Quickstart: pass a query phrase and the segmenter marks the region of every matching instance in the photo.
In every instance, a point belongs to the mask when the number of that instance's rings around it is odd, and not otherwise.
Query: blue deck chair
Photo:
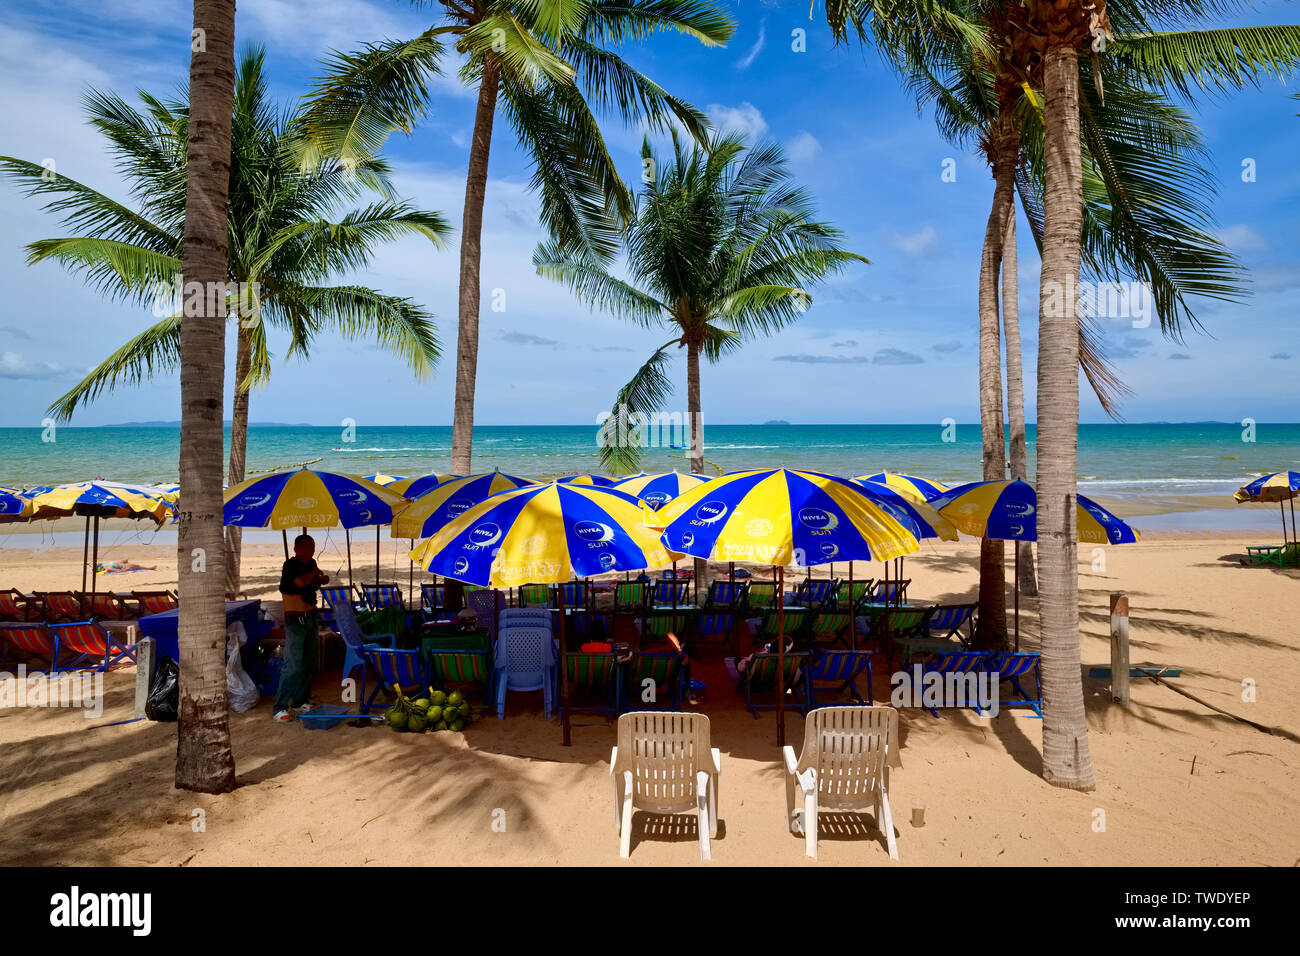
[[[395,697],[398,688],[414,697],[422,696],[428,683],[421,650],[387,648],[376,645],[364,644],[359,649],[364,665],[361,692],[362,705],[360,711],[364,714],[372,710],[374,698],[381,692]],[[369,696],[364,696],[367,670],[375,677],[376,686]]]
[[[999,699],[999,707],[1026,706],[1030,707],[1038,718],[1042,718],[1041,663],[1041,654],[1034,652],[992,652],[983,663],[985,670],[999,675],[999,682],[1009,682],[1020,695],[1020,699],[1006,700]],[[1031,673],[1035,676],[1035,694],[1031,697],[1022,687],[1019,679]]]
[[[557,602],[562,596],[565,609],[589,609],[592,604],[592,597],[589,582],[584,580],[567,582],[559,585],[555,593]]]
[[[494,684],[497,702],[498,717],[504,719],[506,691],[529,692],[542,690],[545,716],[549,720],[553,707],[553,698],[556,682],[556,650],[549,626],[502,626],[497,637],[494,656]]]
[[[973,638],[975,615],[979,605],[973,603],[956,605],[939,605],[933,608],[926,622],[926,628],[932,638],[951,641],[955,637],[964,647],[969,647]],[[961,632],[965,628],[965,637]]]
[[[655,605],[661,606],[682,605],[687,603],[686,599],[689,582],[685,580],[660,580],[655,582],[651,602]]]
[[[907,602],[907,591],[912,579],[904,579],[898,580],[892,579],[887,581],[883,580],[877,581],[871,599],[872,603],[883,604],[902,604]]]
[[[638,653],[623,667],[624,675],[621,711],[636,710],[641,711],[659,709],[681,710],[686,688],[685,683],[685,667],[686,655],[682,653]]]
[[[365,675],[362,648],[368,644],[378,647],[394,648],[397,637],[392,633],[384,634],[366,635],[361,631],[352,602],[345,597],[329,604],[335,624],[335,628],[342,637],[345,647],[345,658],[341,677],[345,681],[353,674],[358,667],[362,667],[362,694],[364,698]]]
[[[388,607],[394,607],[404,608],[403,598],[400,586],[393,584],[382,584],[376,585],[362,584],[363,601],[368,610],[378,610]]]
[[[437,584],[421,583],[421,596],[420,610],[425,621],[437,621],[454,619],[455,615],[446,605],[446,584]]]
[[[326,626],[334,630],[338,630],[337,622],[332,609],[333,604],[344,600],[355,609],[358,603],[356,592],[352,586],[328,586],[319,589],[319,618],[321,625]]]
[[[945,706],[963,706],[954,701],[949,701],[946,696],[947,677],[952,674],[966,684],[965,696],[966,700],[965,706],[973,708],[978,714],[983,715],[984,711],[979,704],[975,685],[989,655],[988,651],[975,651],[958,649],[950,651],[944,650],[935,652],[922,663],[922,679],[926,674],[933,673],[941,675],[944,679],[945,697],[943,701]],[[927,706],[933,716],[938,717],[937,709],[933,706]]]
[[[738,683],[745,691],[747,706],[754,718],[759,718],[759,709],[777,709],[777,703],[761,704],[754,700],[756,694],[771,693],[775,696],[777,689],[778,656],[775,652],[763,651],[752,656],[745,671],[739,673],[738,662],[733,662],[732,667],[737,668]],[[807,652],[791,651],[784,654],[784,675],[783,686],[788,689],[799,686],[803,679],[802,668],[809,656]],[[806,713],[806,693],[794,694],[789,699],[789,708]]]
[[[807,695],[807,705],[810,710],[823,705],[816,700],[816,682],[837,684],[841,690],[847,688],[856,704],[873,704],[871,681],[871,661],[875,650],[825,650],[813,654],[808,658],[804,671],[804,679]],[[855,682],[864,672],[866,676],[867,694],[865,702]]]
[[[601,641],[608,642],[612,641],[614,626],[614,615],[609,612],[584,611],[578,613],[570,614],[567,621],[570,632],[574,639],[581,643],[592,641]]]
[[[710,583],[703,609],[705,613],[727,612],[734,613],[738,612],[743,608],[745,592],[747,588],[747,582],[714,581]]]
[[[820,580],[806,580],[797,585],[794,603],[810,608],[819,610],[823,609],[834,608],[836,599],[840,585],[840,579]]]
[[[698,643],[708,643],[714,639],[731,646],[734,651],[738,642],[738,618],[736,614],[705,611],[696,616],[693,634],[694,641]]]

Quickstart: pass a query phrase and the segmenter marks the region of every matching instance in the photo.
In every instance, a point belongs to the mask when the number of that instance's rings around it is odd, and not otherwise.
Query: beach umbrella
[[[931,502],[931,506],[965,533],[984,538],[1017,541],[1037,541],[1037,503],[1035,487],[1027,481],[975,481],[952,489],[942,497]],[[1076,537],[1079,542],[1119,544],[1136,542],[1140,536],[1134,528],[1086,496],[1076,494]],[[1017,651],[1019,636],[1019,588],[1014,586],[1015,604],[1015,638]],[[1019,581],[1019,550],[1015,549],[1015,581]]]
[[[858,476],[855,480],[884,484],[910,497],[928,502],[943,495],[949,488],[936,481],[912,475],[898,473],[882,472],[869,475]]]
[[[358,475],[309,470],[304,468],[254,477],[227,489],[224,495],[223,524],[244,527],[269,527],[282,531],[286,561],[288,556],[287,529],[343,526],[346,538],[350,586],[352,575],[350,544],[350,529],[373,524],[377,526],[376,567],[376,584],[379,584],[379,553],[378,526],[391,523],[394,513],[407,503],[405,498]]]
[[[449,479],[426,491],[400,511],[392,523],[391,537],[412,539],[429,537],[450,522],[489,497],[502,492],[539,485],[534,480],[495,472]]]
[[[615,484],[615,480],[611,478],[599,475],[588,473],[567,476],[556,479],[557,483],[591,486],[610,487]]]
[[[778,625],[778,675],[784,675],[784,565],[813,566],[840,560],[887,560],[920,550],[916,534],[854,481],[818,473],[777,469],[732,473],[690,489],[660,509],[657,514],[664,524],[662,540],[667,547],[698,558],[771,564],[776,582]],[[784,690],[778,677],[777,745],[784,745]]]
[[[658,474],[640,474],[623,478],[614,482],[611,487],[638,497],[653,508],[658,508],[682,494],[686,491],[710,480],[709,476],[697,474],[672,471]]]
[[[362,476],[367,480],[379,485],[382,487],[387,487],[397,482],[404,480],[402,477],[389,475],[384,473],[377,473],[375,474]]]
[[[29,519],[34,510],[31,499],[18,490],[0,487],[0,522],[4,522]]]
[[[552,483],[513,489],[491,496],[451,521],[411,552],[411,559],[424,570],[470,584],[494,587],[511,587],[528,583],[564,583],[573,575],[587,577],[605,572],[654,569],[668,565],[679,557],[663,547],[658,530],[643,525],[640,500],[607,487]],[[570,745],[567,671],[561,639],[561,713],[564,745]],[[561,635],[565,609],[560,605]]]
[[[433,489],[448,481],[461,477],[447,473],[431,473],[414,477],[397,479],[388,486],[392,490],[408,498],[413,500],[422,496]]]
[[[1234,498],[1239,502],[1268,502],[1277,501],[1281,512],[1285,546],[1287,542],[1286,535],[1286,517],[1282,502],[1290,500],[1292,524],[1291,542],[1297,541],[1294,499],[1300,492],[1300,472],[1287,471],[1267,474],[1255,479],[1234,493]]]

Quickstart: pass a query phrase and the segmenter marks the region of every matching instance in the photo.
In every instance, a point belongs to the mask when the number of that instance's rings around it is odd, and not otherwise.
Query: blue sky
[[[703,108],[717,124],[781,142],[824,217],[846,230],[848,247],[872,260],[815,290],[814,304],[796,327],[703,371],[705,422],[915,422],[976,419],[976,279],[991,184],[985,163],[946,144],[871,51],[832,46],[825,24],[810,20],[806,2],[727,4],[739,26],[728,49],[707,49],[688,39],[665,35],[623,53],[663,86]],[[1252,272],[1254,296],[1241,306],[1206,303],[1198,310],[1208,334],[1191,334],[1181,345],[1118,321],[1105,331],[1118,367],[1135,392],[1124,408],[1127,420],[1296,420],[1300,385],[1300,334],[1294,319],[1300,284],[1300,120],[1294,79],[1207,103],[1196,110],[1218,179],[1217,219],[1221,234]],[[498,122],[488,185],[477,419],[480,424],[589,424],[666,334],[640,330],[591,312],[559,286],[536,277],[529,261],[540,232],[526,164],[504,122]],[[126,194],[96,135],[83,123],[79,97],[89,87],[170,94],[187,73],[190,7],[172,0],[36,0],[7,10],[0,37],[0,152],[40,162],[53,158],[59,171],[123,199]],[[38,425],[48,404],[118,345],[153,320],[149,309],[107,301],[54,265],[26,266],[23,244],[63,233],[62,226],[7,182],[0,182],[0,425]],[[417,384],[398,360],[370,346],[322,337],[309,364],[277,358],[271,384],[252,397],[253,420],[333,424],[350,417],[363,424],[448,424],[453,390],[458,241],[442,252],[413,241],[390,246],[360,279],[389,293],[413,297],[437,314],[445,357],[434,380]],[[393,0],[240,0],[237,42],[265,44],[276,95],[287,102],[305,90],[325,52],[387,37],[410,37],[429,25],[432,12]],[[388,151],[402,196],[459,224],[474,100],[449,63],[425,122],[411,137],[393,137]],[[74,425],[179,418],[178,384],[172,377],[118,391],[76,416]],[[1038,260],[1021,221],[1021,297],[1030,419],[1033,415]],[[641,133],[609,120],[606,137],[629,182],[637,181]],[[1295,22],[1294,8],[1274,1],[1236,22]],[[1083,392],[1081,419],[1105,420],[1093,396]],[[673,407],[685,407],[685,366],[672,370],[680,383]],[[1255,160],[1255,182],[1241,181],[1244,158]],[[792,50],[795,29],[807,30],[806,52]],[[505,311],[489,308],[495,289],[504,290]],[[946,159],[955,160],[956,182],[941,177]]]

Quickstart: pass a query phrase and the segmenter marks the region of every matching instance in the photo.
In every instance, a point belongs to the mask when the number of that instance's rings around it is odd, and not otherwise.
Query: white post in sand
[[[1130,700],[1129,598],[1126,593],[1111,593],[1110,598],[1110,612],[1112,700],[1123,706],[1129,706]]]

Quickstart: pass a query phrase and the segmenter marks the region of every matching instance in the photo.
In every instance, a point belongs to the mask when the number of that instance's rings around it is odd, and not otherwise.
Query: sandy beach
[[[1300,762],[1300,721],[1294,706],[1300,673],[1300,572],[1242,567],[1246,539],[1180,537],[1105,550],[1105,570],[1094,570],[1091,551],[1080,552],[1084,681],[1098,787],[1092,794],[1054,790],[1039,777],[1041,722],[1013,709],[990,721],[967,711],[902,711],[902,769],[893,773],[891,792],[902,865],[1295,865],[1300,858],[1300,809],[1294,799]],[[240,788],[227,796],[200,796],[172,789],[176,725],[141,722],[105,726],[132,717],[134,670],[129,667],[107,675],[105,712],[94,720],[68,709],[0,709],[0,864],[266,865],[272,864],[615,864],[619,862],[607,761],[615,733],[602,718],[578,715],[570,748],[562,747],[559,723],[542,719],[539,695],[510,696],[507,719],[479,718],[462,734],[408,735],[344,725],[321,733],[271,722],[269,700],[230,721]],[[802,840],[785,830],[783,783],[773,715],[754,720],[726,682],[715,648],[696,665],[710,688],[703,706],[723,756],[719,836],[713,847],[714,865],[806,864]],[[1108,594],[1122,589],[1132,598],[1132,662],[1181,666],[1183,675],[1171,683],[1224,710],[1274,729],[1271,734],[1221,715],[1163,686],[1135,680],[1129,710],[1111,704],[1106,680],[1086,678],[1088,666],[1108,664]],[[963,542],[928,546],[906,563],[914,598],[941,601],[975,599],[977,546]],[[80,548],[7,549],[0,561],[0,585],[26,590],[80,586]],[[636,815],[631,865],[698,863],[693,819]],[[820,864],[891,866],[869,814],[823,820]],[[112,577],[110,587],[121,590],[174,584],[171,548],[133,548],[130,558],[162,569]],[[252,597],[272,597],[281,549],[257,544],[246,548],[246,589]],[[1035,603],[1024,601],[1022,621],[1025,648],[1036,645]],[[337,696],[337,669],[318,678],[315,694],[323,701]],[[875,668],[876,699],[889,693],[884,666]],[[803,721],[791,713],[788,735],[798,749]],[[925,826],[910,824],[915,806],[925,806]],[[1243,701],[1243,681],[1258,689],[1255,702]],[[879,573],[860,564],[857,575]]]

